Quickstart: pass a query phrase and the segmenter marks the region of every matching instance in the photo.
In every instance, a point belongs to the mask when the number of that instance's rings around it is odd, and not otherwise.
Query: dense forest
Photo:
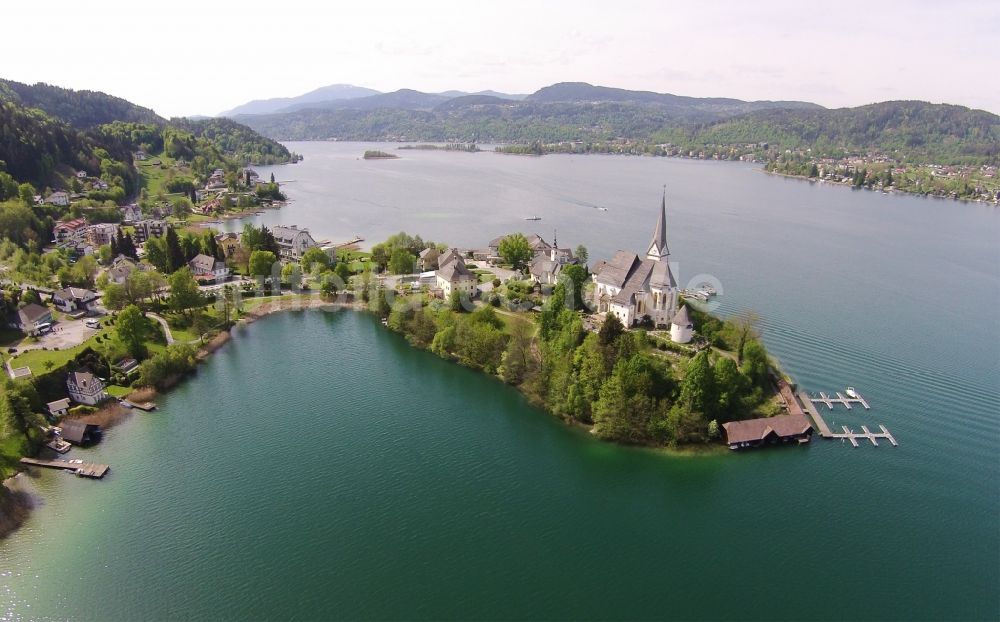
[[[891,101],[853,108],[829,109],[802,102],[749,102],[719,98],[693,98],[567,83],[544,88],[521,102],[484,96],[458,97],[442,101],[439,95],[396,92],[278,114],[239,116],[238,120],[265,135],[281,140],[323,140],[533,143],[631,144],[630,152],[664,154],[661,145],[668,144],[683,152],[738,147],[744,151],[766,142],[772,149],[811,149],[814,155],[828,157],[878,152],[892,155],[901,161],[946,164],[993,164],[1000,158],[1000,117],[984,111],[915,101]],[[611,147],[594,151],[615,151]]]

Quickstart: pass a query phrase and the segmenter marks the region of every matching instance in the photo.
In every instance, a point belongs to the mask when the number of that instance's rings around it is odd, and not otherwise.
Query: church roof
[[[669,254],[666,236],[665,211],[665,190],[661,205],[661,212],[659,216],[647,254],[659,256],[664,256]]]

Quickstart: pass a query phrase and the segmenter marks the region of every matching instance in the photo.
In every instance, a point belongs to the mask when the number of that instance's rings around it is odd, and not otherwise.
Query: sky
[[[219,2],[211,0],[173,0],[163,3],[128,0],[4,0],[4,21],[18,26],[6,28],[0,42],[0,77],[28,83],[43,82],[69,88],[103,91],[151,108],[165,116],[216,114],[253,99],[294,96],[328,84],[347,83],[385,91],[407,88],[430,92],[450,90],[529,93],[555,82],[570,81],[683,95],[812,101],[828,107],[854,106],[892,99],[918,99],[1000,112],[1000,4],[997,0],[901,1],[720,1],[538,0],[532,1],[302,0]]]

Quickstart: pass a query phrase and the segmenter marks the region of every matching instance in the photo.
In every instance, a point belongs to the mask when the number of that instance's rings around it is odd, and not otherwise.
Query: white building
[[[693,324],[689,316],[687,305],[685,305],[675,314],[671,321],[670,336],[672,341],[676,343],[687,343],[691,341],[693,334]]]
[[[669,265],[670,256],[666,238],[665,221],[665,194],[660,215],[644,260],[636,254],[626,251],[618,251],[610,262],[601,262],[594,267],[595,297],[598,311],[616,315],[626,327],[630,327],[647,316],[657,325],[667,326],[676,314],[678,293],[675,279]]]
[[[300,229],[296,225],[291,226],[273,226],[272,233],[279,248],[280,258],[290,260],[299,260],[307,249],[317,246],[317,242],[312,237],[306,229]]]
[[[79,311],[89,312],[95,309],[97,296],[95,292],[87,289],[72,287],[68,287],[54,292],[52,296],[52,303],[59,310],[65,313],[73,313]]]
[[[67,379],[67,388],[70,398],[77,403],[89,405],[95,405],[108,398],[104,383],[98,378],[88,371],[71,372]]]
[[[48,203],[59,206],[68,206],[70,202],[70,197],[68,193],[63,191],[57,191],[50,194],[46,201]]]
[[[435,273],[437,288],[441,290],[445,298],[449,297],[453,291],[458,291],[472,297],[476,295],[478,288],[478,277],[468,270],[462,257],[457,251],[451,250],[439,257],[439,268]]]
[[[229,269],[224,262],[218,260],[211,256],[203,254],[199,254],[187,263],[197,280],[209,280],[219,283],[223,282],[229,277]]]

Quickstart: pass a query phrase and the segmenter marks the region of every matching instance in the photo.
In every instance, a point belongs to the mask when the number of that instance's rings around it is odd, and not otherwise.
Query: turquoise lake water
[[[263,220],[307,225],[319,238],[379,240],[398,229],[472,247],[513,229],[558,235],[561,245],[585,244],[595,260],[624,247],[643,251],[655,220],[662,184],[668,184],[668,239],[683,282],[697,274],[712,274],[723,284],[722,313],[755,308],[761,315],[764,341],[794,379],[811,392],[859,388],[873,410],[828,413],[830,423],[889,427],[901,446],[858,447],[817,439],[808,447],[686,458],[599,443],[531,407],[501,383],[410,348],[365,314],[310,311],[273,316],[243,329],[188,382],[161,400],[161,409],[111,429],[100,446],[71,455],[112,464],[112,475],[98,483],[48,471],[29,483],[41,503],[24,528],[0,544],[0,619],[130,620],[135,619],[996,619],[1000,614],[1000,468],[998,464],[1000,371],[1000,212],[985,206],[861,192],[766,176],[749,165],[603,156],[523,158],[484,154],[409,152],[400,161],[358,161],[366,144],[293,143],[305,162],[273,169],[294,202]]]

